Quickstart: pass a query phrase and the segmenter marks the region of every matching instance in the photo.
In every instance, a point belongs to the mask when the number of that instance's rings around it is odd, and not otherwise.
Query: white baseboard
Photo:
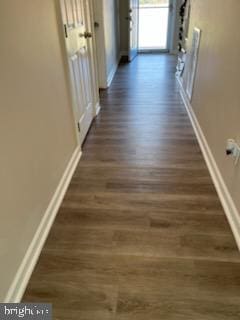
[[[116,72],[118,68],[118,63],[116,63],[113,67],[110,73],[107,78],[107,87],[111,87],[110,86],[112,82]]]
[[[198,141],[210,173],[222,205],[230,225],[238,247],[240,251],[240,215],[227,187],[220,171],[215,160],[210,148],[199,123],[194,112],[190,102],[183,87],[181,80],[177,77],[180,87],[180,92],[187,111],[190,119]]]
[[[42,219],[31,243],[19,267],[17,272],[4,301],[6,303],[17,303],[21,301],[23,295],[38,259],[48,235],[54,221],[59,208],[61,204],[70,182],[77,165],[80,159],[81,155],[81,151],[80,147],[77,147],[72,156],[62,177],[58,186],[46,211]]]
[[[99,103],[99,101],[96,105],[95,110],[95,117],[98,116],[99,113],[101,109],[101,107]]]

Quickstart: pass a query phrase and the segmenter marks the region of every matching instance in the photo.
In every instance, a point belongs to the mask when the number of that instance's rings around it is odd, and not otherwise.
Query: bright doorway
[[[138,41],[139,51],[168,51],[169,15],[171,9],[170,0],[139,0],[139,24]]]

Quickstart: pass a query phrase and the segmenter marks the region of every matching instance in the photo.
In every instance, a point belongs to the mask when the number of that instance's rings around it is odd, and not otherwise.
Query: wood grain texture
[[[101,92],[102,111],[93,124],[83,148],[83,156],[74,176],[25,294],[23,301],[53,302],[54,319],[89,320],[219,320],[237,320],[240,316],[240,260],[238,251],[209,174],[181,99],[174,75],[176,62],[175,57],[167,55],[141,55],[130,64],[121,64],[110,89]]]

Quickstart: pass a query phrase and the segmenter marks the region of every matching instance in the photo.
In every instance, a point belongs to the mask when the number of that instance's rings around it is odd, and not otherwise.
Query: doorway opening
[[[171,8],[170,0],[139,0],[139,19],[138,42],[138,48],[139,52],[156,51],[168,51],[169,25],[169,15]]]

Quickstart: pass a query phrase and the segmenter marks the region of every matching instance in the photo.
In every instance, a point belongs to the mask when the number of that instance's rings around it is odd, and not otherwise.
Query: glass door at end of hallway
[[[139,0],[139,17],[138,48],[139,52],[150,51],[168,51],[168,33],[170,4],[170,0]]]

